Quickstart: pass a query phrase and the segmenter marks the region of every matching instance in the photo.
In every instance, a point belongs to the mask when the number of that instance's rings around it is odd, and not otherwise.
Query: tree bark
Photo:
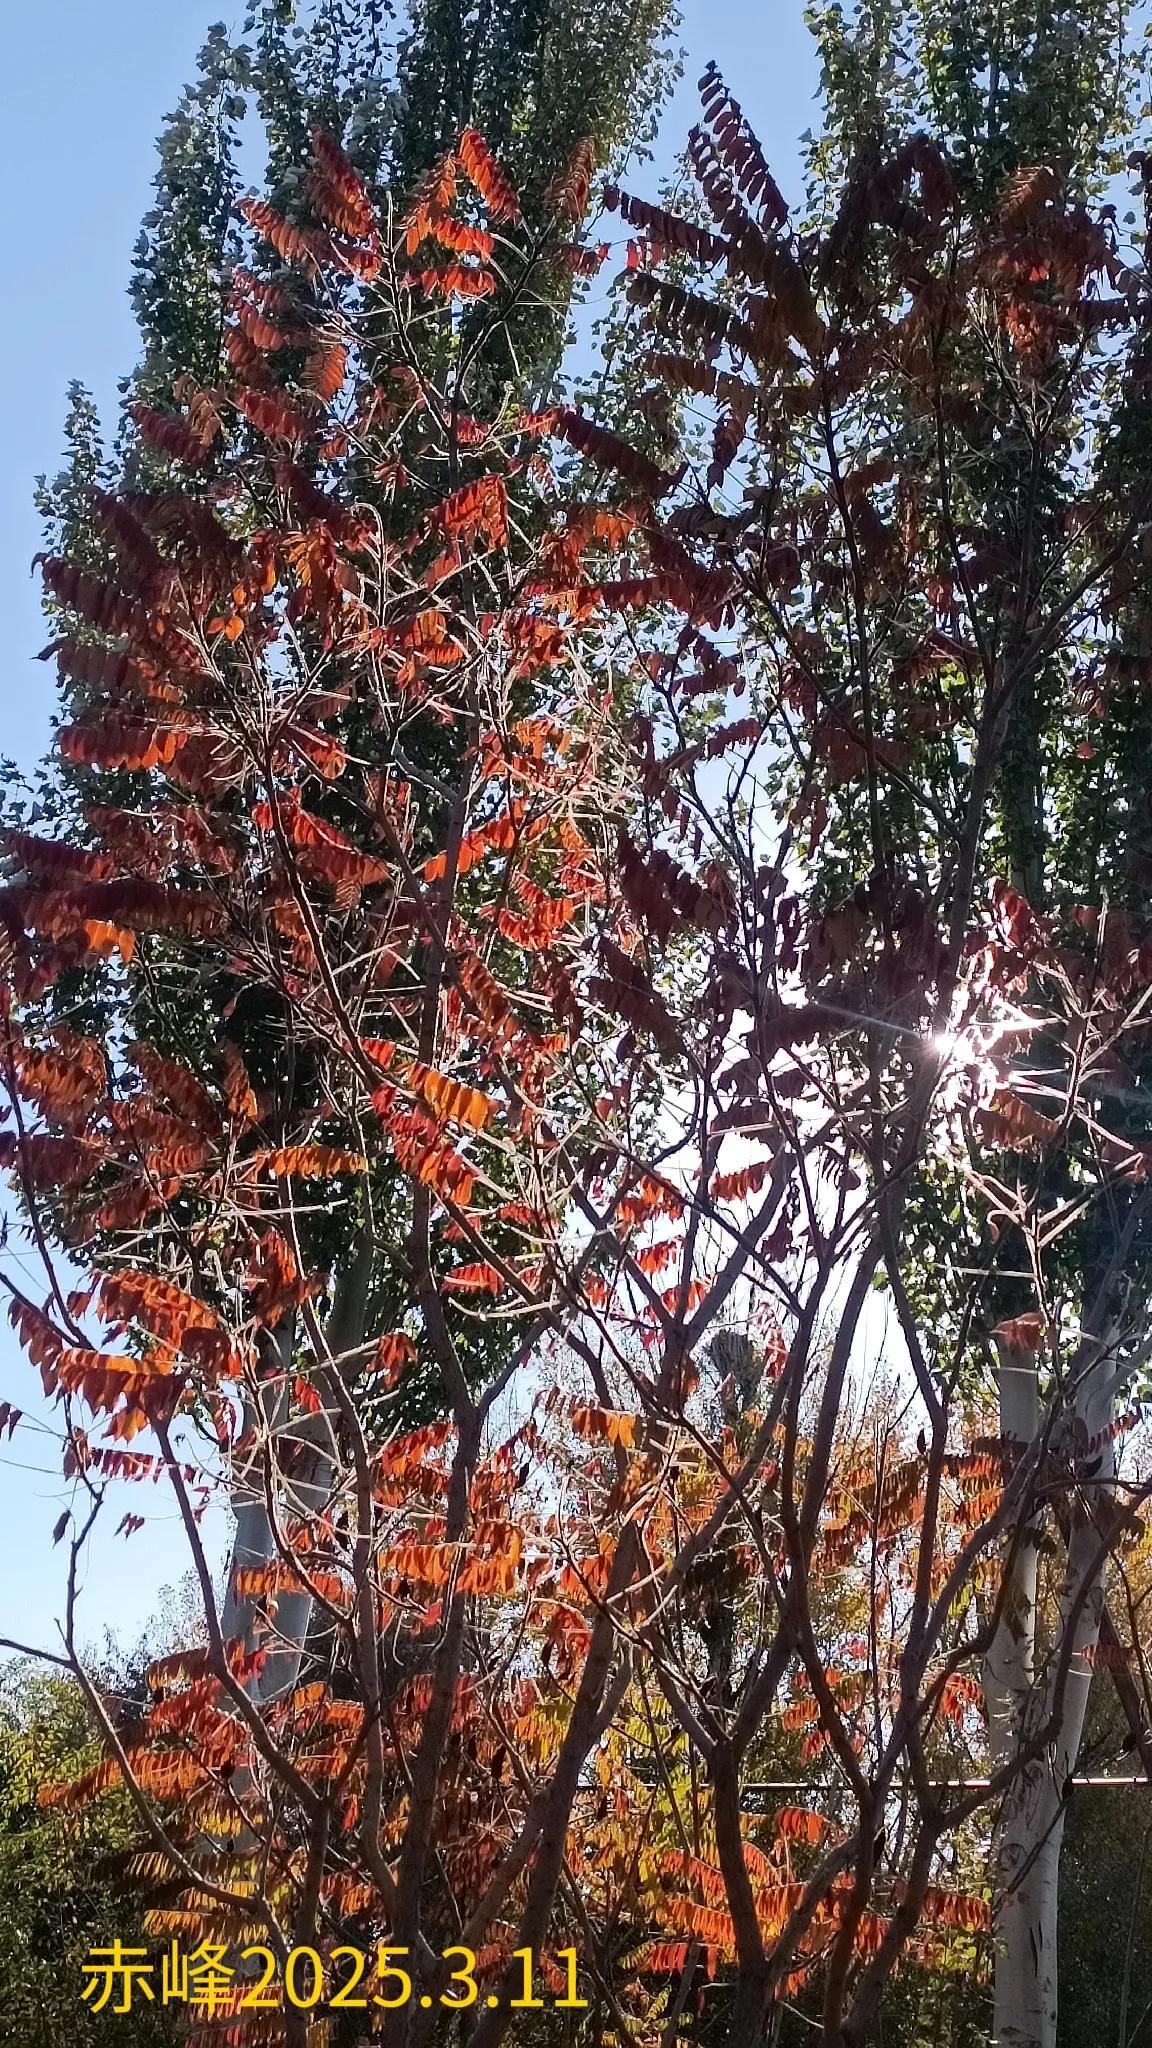
[[[271,1563],[277,1553],[272,1521],[262,1485],[245,1479],[232,1493],[236,1523],[221,1628],[226,1640],[241,1638],[251,1650],[257,1604],[237,1593],[237,1574],[243,1568]],[[281,1510],[286,1519],[321,1512],[327,1500],[336,1469],[334,1447],[340,1419],[334,1405],[326,1401],[317,1415],[308,1417],[291,1431],[300,1447],[300,1470],[291,1485],[284,1485]],[[262,1673],[250,1686],[253,1698],[270,1702],[291,1691],[297,1682],[316,1605],[310,1593],[303,1588],[279,1596],[275,1632]],[[367,1230],[358,1239],[347,1266],[338,1278],[326,1334],[328,1346],[339,1371],[341,1355],[362,1343],[375,1244]],[[296,1330],[295,1317],[286,1318],[274,1340],[276,1386],[261,1418],[274,1435],[287,1412]]]
[[[993,1768],[999,1769],[1019,1759],[1020,1767],[1005,1796],[994,1840],[995,1981],[993,2039],[1000,2048],[1055,2048],[1058,2010],[1058,1917],[1060,1858],[1068,1798],[1083,1734],[1095,1650],[1104,1609],[1106,1547],[1101,1530],[1111,1509],[1114,1456],[1109,1434],[1118,1377],[1110,1343],[1094,1338],[1084,1346],[1073,1367],[1074,1390],[1066,1430],[1053,1429],[1050,1451],[1054,1459],[1066,1441],[1077,1481],[1068,1522],[1067,1564],[1059,1599],[1054,1637],[1044,1673],[1036,1671],[1037,1571],[1036,1522],[1031,1523],[1007,1560],[1008,1582],[985,1676]],[[1035,1367],[1004,1348],[1001,1359],[1001,1416],[1005,1434],[1021,1439],[1021,1427],[1030,1420],[1034,1437],[1039,1425]]]

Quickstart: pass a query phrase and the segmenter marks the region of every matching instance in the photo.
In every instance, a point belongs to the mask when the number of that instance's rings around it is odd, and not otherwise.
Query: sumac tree
[[[75,840],[20,834],[6,890],[8,1152],[47,1271],[48,1299],[12,1288],[12,1319],[67,1419],[74,1564],[114,1477],[154,1475],[173,1492],[201,1579],[208,1649],[155,1670],[153,1707],[130,1747],[104,1715],[105,1760],[46,1795],[66,1807],[125,1781],[155,1845],[153,1931],[321,1948],[384,1940],[406,1950],[415,1998],[378,2016],[396,2048],[450,2037],[448,1947],[477,1954],[471,2048],[512,2036],[526,1948],[562,1987],[562,1950],[583,1956],[588,2038],[760,2040],[779,1998],[801,1999],[832,2043],[863,2040],[901,1963],[931,1964],[996,1928],[999,2036],[1047,2043],[1054,2018],[1053,1862],[1092,1664],[1107,1650],[1137,1743],[1144,1709],[1103,1596],[1139,1534],[1140,1470],[1122,1466],[1140,1382],[1148,1145],[1136,1072],[1152,965],[1139,916],[1069,900],[1034,907],[998,863],[996,796],[1022,698],[1059,687],[1077,760],[1107,753],[1109,690],[1140,675],[1139,564],[1150,504],[1099,425],[1117,387],[1140,390],[1146,298],[1110,224],[1041,169],[1013,179],[993,211],[971,204],[929,136],[856,160],[826,232],[798,234],[738,105],[710,70],[691,153],[714,226],[612,194],[644,242],[629,287],[649,317],[653,382],[700,403],[711,459],[664,463],[581,413],[478,409],[493,271],[534,293],[583,210],[583,167],[555,185],[548,236],[524,236],[517,194],[483,138],[468,130],[396,221],[381,217],[336,145],[315,137],[309,222],[254,203],[247,218],[280,259],[237,280],[231,382],[136,421],[175,475],[99,505],[123,565],[114,582],[58,560],[44,574],[77,623],[60,657],[89,695],[59,744],[109,786]],[[1016,517],[992,536],[972,516],[981,468],[1007,436],[1025,444]],[[330,2021],[289,2009],[252,2023],[238,2005],[193,2038],[318,2040]],[[240,1540],[222,1603],[199,1534],[208,1485],[235,1502]],[[98,967],[128,991],[115,1038],[97,1043],[68,1012]],[[214,1057],[180,1059],[181,1009],[220,1004]],[[381,1186],[404,1221],[385,1282],[372,1255]],[[773,1798],[763,1763],[794,1745],[808,1796]],[[875,1391],[881,1296],[899,1333],[888,1391]],[[419,1371],[439,1388],[439,1413],[413,1429],[404,1391]],[[901,461],[860,436],[898,413]],[[54,1245],[91,1266],[80,1288],[56,1264]]]

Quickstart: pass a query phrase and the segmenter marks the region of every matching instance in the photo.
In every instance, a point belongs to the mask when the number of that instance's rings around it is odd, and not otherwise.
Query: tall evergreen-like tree
[[[518,181],[518,215],[531,244],[553,239],[572,167],[582,202],[597,171],[643,147],[671,72],[668,0],[633,0],[628,9],[576,0],[531,4],[419,0],[403,24],[373,0],[259,0],[236,41],[214,28],[203,49],[197,74],[161,133],[155,198],[136,249],[132,289],[141,335],[141,361],[125,383],[133,398],[114,449],[105,457],[91,406],[78,386],[70,408],[70,466],[41,496],[51,548],[106,574],[118,560],[100,494],[118,483],[156,494],[168,478],[167,458],[138,433],[139,406],[162,411],[198,392],[209,409],[221,379],[240,373],[263,387],[290,388],[309,368],[289,346],[260,358],[243,280],[244,241],[235,206],[249,164],[260,170],[289,230],[314,221],[308,138],[316,131],[343,138],[369,201],[397,211],[413,204],[460,129],[484,127]],[[489,270],[483,299],[448,298],[419,330],[425,365],[448,368],[464,410],[511,421],[521,404],[542,405],[556,380],[573,297],[588,261],[574,240],[567,261],[551,259],[543,292],[534,262]],[[162,961],[72,976],[45,997],[48,1014],[96,1026],[112,1041],[128,1008],[145,1003],[173,1056],[198,1064],[219,1038],[220,1017],[257,1080],[303,1103],[317,1082],[304,1063],[285,1076],[285,1033],[267,1005],[238,1000],[225,958],[192,1003],[166,983]],[[324,1251],[342,1343],[392,1323],[396,1273],[412,1221],[410,1199],[398,1180],[391,1192],[377,1188],[373,1215],[329,1218]],[[457,775],[459,736],[430,716],[407,726],[419,839],[433,845],[442,826],[442,791]],[[427,451],[415,439],[399,472],[382,477],[366,466],[355,478],[359,498],[387,525],[422,497]],[[411,344],[381,296],[355,373],[384,379]],[[71,763],[44,793],[43,810],[71,815],[81,838],[93,779],[82,763]],[[271,1544],[266,1502],[236,1497],[239,1527],[233,1573]],[[65,653],[60,673],[63,715],[82,715],[91,690],[80,661]],[[463,1319],[456,1335],[465,1361],[509,1340]],[[56,623],[63,635],[82,642],[90,629],[62,599]],[[417,234],[411,250],[417,264],[444,252]],[[228,279],[238,272],[238,315],[228,318]],[[323,1493],[325,1463],[312,1443],[314,1487]],[[305,1601],[295,1624],[302,1648],[311,1604]],[[340,800],[320,800],[339,826]]]
[[[586,0],[541,0],[530,6],[503,0],[415,0],[402,18],[379,0],[255,0],[237,37],[213,26],[200,53],[196,73],[160,132],[154,200],[144,219],[134,255],[131,292],[140,334],[139,362],[126,368],[123,388],[152,404],[179,402],[184,378],[209,389],[231,370],[225,348],[225,285],[243,252],[236,224],[236,202],[245,185],[260,184],[292,220],[308,216],[301,167],[314,126],[344,139],[372,197],[399,204],[469,123],[491,138],[516,181],[526,220],[539,233],[547,223],[549,190],[580,144],[587,146],[589,170],[618,169],[652,140],[659,108],[675,74],[675,0],[631,0],[627,8]],[[108,556],[88,495],[96,476],[106,487],[133,475],[140,447],[130,415],[120,420],[114,448],[102,450],[99,424],[81,381],[73,387],[65,465],[38,489],[47,545],[99,562]],[[554,274],[548,302],[511,306],[503,377],[542,405],[558,372],[573,294],[581,289],[579,261]]]
[[[1058,351],[1059,262],[1043,239],[1054,222],[1074,233],[1086,203],[1114,197],[1130,209],[1114,228],[1111,277],[1122,291],[1141,261],[1145,227],[1130,172],[1149,189],[1138,140],[1145,120],[1147,9],[995,0],[961,8],[926,0],[909,7],[879,4],[816,7],[812,18],[822,57],[826,128],[812,155],[822,194],[843,193],[845,210],[927,133],[975,211],[1017,230],[1020,261],[1054,303],[1012,338],[1002,364],[973,370],[964,456],[951,479],[953,540],[971,567],[951,568],[959,621],[980,640],[999,674],[1011,674],[1038,604],[1078,602],[1069,510],[1091,477],[1101,500],[1137,505],[1152,451],[1142,333],[1122,375],[1108,376],[1108,311],[1071,360]],[[1147,770],[1152,724],[1146,678],[1147,547],[1129,540],[1103,606],[1121,644],[1099,667],[1091,633],[1054,644],[1014,688],[989,788],[988,831],[977,870],[985,890],[998,881],[1036,918],[1091,917],[1097,972],[1142,927],[1148,908]],[[1048,1756],[1007,1794],[999,1823],[995,2038],[1008,2043],[1052,2043],[1056,2022],[1059,1873],[1064,1817],[1087,1709],[1089,1674],[1079,1663],[1061,1697]],[[986,1268],[978,1318],[986,1330],[1036,1310],[1037,1280],[1026,1229],[1005,1225],[994,1248],[980,1228],[971,1183],[935,1163],[914,1191],[905,1223],[917,1250],[915,1293],[925,1315],[961,1335],[972,1305],[963,1254],[941,1261],[940,1244],[979,1245]],[[986,1674],[993,1768],[1007,1766],[1053,1702],[1048,1674],[1076,1617],[1045,1621],[1036,1552],[1046,1543],[1042,1520],[1017,1557]],[[1115,1332],[1122,1314],[1146,1331],[1152,1314],[1152,1244],[1141,1191],[1119,1190],[1085,1208],[1060,1250],[1061,1283],[1084,1332]],[[995,1348],[1001,1428],[1009,1440],[1033,1442],[1050,1429],[1062,1395],[1060,1376],[998,1341]],[[882,456],[910,469],[942,445],[892,390],[872,393],[844,465]],[[1152,1127],[1146,1092],[1152,1063],[1137,1039],[1100,1095],[1101,1143],[1144,1143]],[[1079,1359],[1077,1427],[1093,1434],[1109,1428],[1127,1389],[1142,1383],[1139,1358],[1118,1366],[1113,1337],[1103,1337],[1096,1366]],[[835,797],[823,862],[829,898],[865,881],[857,863],[867,836],[859,792]],[[1059,1147],[1027,1170],[1030,1203],[1050,1212],[1081,1193],[1075,1169]],[[1071,1583],[1097,1537],[1089,1493],[1059,1529]],[[1066,391],[1093,386],[1074,439],[1050,431]],[[1019,1062],[1042,1090],[1055,1048],[1041,1034]],[[962,785],[966,765],[958,753],[941,755],[939,796]],[[1004,407],[1013,346],[1027,366],[1024,399]],[[1079,674],[1088,731],[1069,733],[1069,679]],[[1015,550],[1027,564],[1023,577],[1003,572]],[[1105,1592],[1099,1576],[1087,1606],[1098,1616]],[[899,843],[905,819],[892,819],[891,844]]]

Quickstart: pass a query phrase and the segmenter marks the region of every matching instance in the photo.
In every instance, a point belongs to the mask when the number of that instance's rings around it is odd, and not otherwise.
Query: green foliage
[[[853,6],[815,0],[807,15],[820,51],[826,120],[823,136],[813,152],[813,168],[825,171],[832,159],[848,162],[862,146],[888,150],[916,129],[927,129],[947,148],[954,168],[973,196],[991,200],[1015,170],[1038,163],[1059,166],[1073,192],[1097,191],[1122,166],[1125,143],[1132,132],[1144,62],[1136,38],[1142,27],[1141,10],[1097,0],[974,0],[912,0],[861,0]]]
[[[1124,207],[1119,178],[1145,110],[1147,9],[1032,1],[860,0],[856,6],[818,0],[808,12],[821,57],[825,123],[809,154],[813,208],[829,218],[908,137],[925,130],[946,156],[950,172],[978,212],[997,210],[1030,166],[1049,166],[1062,180],[1064,205],[1107,193]],[[1131,670],[1095,679],[1089,649],[1091,621],[1071,610],[1062,644],[1017,693],[994,790],[979,882],[1008,881],[1041,915],[1084,903],[1146,914],[1152,838],[1144,794],[1152,733],[1141,627],[1149,583],[1140,561],[1118,571],[1111,615],[1132,618]],[[1123,506],[1148,469],[1148,389],[1137,368],[1124,386],[1107,375],[1108,341],[1091,342],[1076,441],[1048,433],[1059,408],[1058,378],[1039,375],[1024,407],[1006,406],[996,375],[973,368],[965,402],[964,453],[950,481],[952,518],[966,548],[1028,556],[1033,590],[1072,592],[1083,560],[1067,525],[1068,509],[1093,475],[1098,506]],[[981,1329],[1034,1304],[1026,1263],[1011,1233],[981,1239],[979,1202],[951,1167],[939,1161],[918,1181],[906,1212],[905,1233],[916,1252],[913,1296],[924,1325],[953,1339],[978,1370]],[[933,469],[936,453],[899,386],[880,377],[837,453],[845,473],[883,453],[906,479]],[[830,905],[844,900],[861,881],[860,852],[869,842],[864,793],[852,787],[840,793],[818,856]],[[1109,1217],[1068,1232],[1055,1257],[1070,1299],[1084,1300],[1128,1211],[1121,1199]],[[1000,664],[1013,660],[1017,593],[983,577],[962,631],[971,637],[974,619]],[[1149,1128],[1143,1056],[1104,1090],[1098,1115],[1110,1133],[1140,1139]],[[940,1244],[975,1244],[988,1273],[978,1328],[964,1330],[960,1304],[971,1296],[972,1271],[950,1277]],[[967,767],[945,735],[938,745],[932,787],[947,810]],[[1036,1199],[1043,1205],[1074,1193],[1065,1158],[1037,1168]],[[897,801],[885,821],[892,845],[906,850],[916,842],[917,822]],[[1132,1282],[1147,1285],[1149,1245],[1140,1241],[1129,1264]],[[1038,1038],[1019,1064],[1042,1066],[1054,1048]],[[932,873],[931,837],[921,838],[910,864]],[[924,529],[924,543],[946,559],[944,540]],[[1117,257],[1142,236],[1117,234]]]
[[[659,47],[672,13],[664,0],[519,0],[504,6],[462,4],[462,0],[415,0],[412,29],[401,50],[399,69],[402,104],[394,161],[398,183],[404,188],[418,180],[466,124],[478,128],[509,171],[529,219],[540,212],[549,183],[569,160],[574,143],[585,135],[594,138],[601,163],[650,139],[651,125],[669,81],[669,58]]]
[[[120,1938],[125,1944],[143,1945],[140,1893],[118,1877],[126,1854],[138,1841],[138,1823],[125,1795],[107,1797],[76,1813],[37,1807],[39,1785],[77,1773],[98,1760],[100,1753],[80,1690],[72,1678],[37,1670],[20,1660],[0,1667],[0,2009],[4,2039],[25,2048],[55,2048],[64,2040],[81,2048],[113,2038],[125,2048],[161,2048],[177,2039],[173,2011],[137,2000],[130,2015],[112,2021],[107,2013],[93,2015],[82,2001],[82,1965],[90,1949]]]
[[[1061,1870],[1060,2022],[1062,2048],[1096,2048],[1100,2041],[1130,2042],[1152,2007],[1152,1791],[1145,1787],[1118,1790],[1082,1786],[1073,1797],[1065,1830]],[[1115,1768],[1121,1774],[1129,1762],[1124,1758]]]
[[[631,0],[624,11],[612,0],[480,0],[413,0],[411,18],[398,29],[382,0],[258,0],[235,41],[219,26],[209,32],[193,79],[160,134],[154,204],[145,218],[136,251],[132,290],[144,351],[131,383],[154,399],[164,398],[183,374],[210,386],[220,368],[222,280],[239,253],[233,214],[249,163],[276,206],[295,213],[310,129],[318,125],[343,141],[372,193],[408,193],[468,123],[478,127],[505,162],[532,224],[543,220],[547,188],[584,136],[593,138],[599,163],[620,162],[648,140],[675,67],[664,39],[674,16],[670,0]],[[554,318],[525,321],[517,335],[517,367],[530,388],[555,368],[569,283]]]
[[[378,190],[389,180],[398,106],[394,14],[381,0],[258,0],[244,21],[243,34],[253,92],[268,152],[262,179],[278,204],[290,198],[307,155],[309,129],[316,124],[343,138],[368,184]]]
[[[79,380],[69,384],[63,434],[65,455],[56,478],[37,477],[35,503],[40,516],[46,548],[54,552],[80,555],[86,537],[90,545],[83,566],[97,566],[104,558],[104,549],[95,544],[86,493],[107,484],[112,473],[106,453],[98,410],[92,395]]]
[[[143,356],[135,381],[148,394],[167,393],[182,373],[209,384],[217,373],[221,343],[222,280],[230,259],[235,259],[234,208],[240,185],[238,157],[252,64],[247,49],[232,45],[223,27],[215,26],[200,52],[197,74],[166,121],[159,140],[154,205],[144,218],[133,265],[132,298],[143,342]]]

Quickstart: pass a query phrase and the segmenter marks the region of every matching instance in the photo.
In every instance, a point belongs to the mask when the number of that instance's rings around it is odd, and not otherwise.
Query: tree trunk
[[[246,1653],[256,1648],[257,1604],[238,1590],[238,1573],[271,1563],[275,1542],[258,1464],[258,1448],[248,1466],[231,1476],[230,1501],[236,1522],[221,1614],[221,1632],[226,1642],[242,1642]],[[259,1389],[259,1412],[247,1418],[257,1433],[276,1431],[285,1412],[295,1333],[294,1318],[287,1317],[274,1337],[267,1337],[267,1378]],[[259,1686],[252,1680],[247,1688],[254,1698],[259,1696]]]
[[[1065,1448],[1077,1480],[1069,1521],[1067,1563],[1045,1672],[1036,1674],[1037,1524],[1031,1523],[1007,1560],[1008,1585],[985,1676],[993,1769],[1021,1760],[1021,1768],[1006,1793],[996,1832],[994,1863],[996,1948],[993,2039],[999,2048],[1055,2048],[1058,1998],[1058,1910],[1060,1858],[1067,1802],[1080,1748],[1105,1595],[1104,1521],[1109,1511],[1114,1458],[1109,1431],[1118,1377],[1110,1344],[1090,1339],[1074,1362],[1068,1428],[1051,1432],[1052,1455]],[[1001,1416],[1004,1433],[1022,1442],[1021,1428],[1031,1417],[1033,1441],[1039,1424],[1035,1366],[1004,1346],[1001,1353]]]
[[[1057,2011],[1058,1880],[1064,1817],[1063,1790],[1045,1759],[1027,1766],[1011,1796],[998,1830],[995,1861],[997,1903],[993,2041],[1001,2048],[1054,2048]]]
[[[274,1388],[262,1421],[272,1432],[290,1433],[300,1447],[299,1472],[292,1482],[284,1485],[277,1513],[286,1521],[319,1513],[325,1507],[338,1464],[334,1451],[340,1418],[328,1404],[286,1432],[281,1429],[288,1405],[296,1331],[295,1318],[286,1318],[275,1340]],[[222,1621],[224,1639],[242,1638],[249,1649],[253,1647],[256,1603],[237,1593],[237,1574],[242,1568],[271,1563],[277,1551],[261,1474],[234,1484],[232,1501],[236,1522]],[[253,1698],[270,1702],[289,1692],[297,1682],[313,1618],[314,1600],[304,1588],[279,1596],[274,1633],[262,1674],[249,1687]],[[342,1356],[362,1344],[376,1244],[367,1229],[359,1236],[346,1269],[338,1280],[325,1336],[338,1371]]]

